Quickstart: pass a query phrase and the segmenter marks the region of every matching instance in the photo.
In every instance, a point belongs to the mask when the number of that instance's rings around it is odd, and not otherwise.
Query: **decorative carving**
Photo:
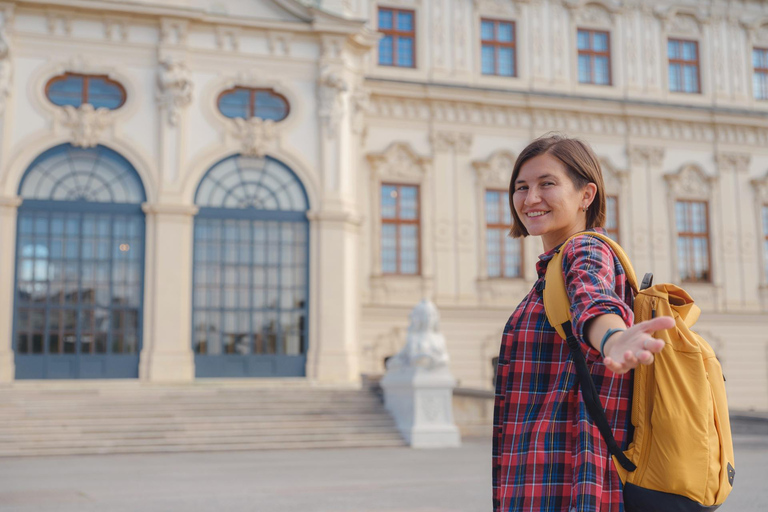
[[[667,182],[674,197],[680,199],[709,200],[711,195],[712,184],[717,181],[717,178],[708,176],[697,166],[693,165],[685,165],[678,172],[664,175],[664,177]]]
[[[349,90],[349,86],[342,75],[342,71],[334,66],[328,65],[322,67],[318,81],[319,113],[321,121],[330,133],[334,134],[338,127],[339,122],[343,116],[344,110],[343,94]]]
[[[284,32],[279,32],[269,31],[267,41],[269,50],[272,55],[279,55],[290,56],[291,50],[292,34]]]
[[[13,70],[10,55],[10,45],[9,45],[7,33],[4,26],[0,26],[0,115],[2,115],[4,111],[7,97],[10,95],[12,82],[12,76]]]
[[[518,9],[515,2],[508,0],[474,0],[475,7],[481,15],[492,15],[506,17],[510,17],[518,15]]]
[[[187,41],[188,23],[186,20],[166,18],[161,19],[160,38],[160,45],[185,45]]]
[[[106,19],[104,22],[104,34],[106,39],[112,41],[119,41],[124,42],[128,41],[129,33],[127,23],[121,20],[116,20]]]
[[[367,157],[372,167],[374,179],[404,179],[416,182],[420,182],[426,173],[431,160],[427,158],[417,155],[407,143],[403,142],[395,142],[388,147],[384,152],[375,154],[369,154]]]
[[[471,133],[451,132],[439,131],[432,134],[431,139],[433,151],[449,151],[454,150],[458,153],[467,153],[471,146],[473,137]]]
[[[751,184],[755,190],[757,197],[759,202],[764,203],[768,203],[768,173],[763,178],[759,179],[754,179],[750,181]]]
[[[595,25],[610,26],[612,22],[611,13],[601,5],[595,4],[587,4],[586,6],[576,11],[576,21],[581,24]]]
[[[69,36],[71,35],[72,27],[72,16],[68,14],[52,13],[48,13],[46,17],[46,24],[49,35],[56,35],[57,31],[57,27],[61,27],[64,35]]]
[[[751,160],[751,155],[744,153],[718,153],[715,157],[719,172],[748,172]]]
[[[664,154],[664,148],[660,147],[642,146],[632,146],[627,149],[630,162],[633,167],[638,166],[643,166],[658,167],[662,165]]]
[[[354,91],[351,97],[352,107],[352,129],[354,133],[364,133],[365,129],[365,116],[372,111],[371,110],[370,92],[360,85]]]
[[[756,29],[754,32],[754,41],[758,44],[764,45],[768,45],[768,25],[765,25]]]
[[[179,114],[179,110],[189,105],[192,100],[193,84],[190,76],[190,72],[186,65],[182,62],[170,57],[166,57],[160,61],[160,68],[158,74],[158,89],[157,100],[161,110],[167,111],[167,121],[171,126],[175,126],[178,121]]]
[[[423,299],[411,312],[409,318],[409,325],[406,336],[406,344],[397,354],[387,361],[387,370],[403,367],[410,367],[417,366],[431,368],[448,365],[449,357],[444,337],[439,331],[439,313],[435,305],[427,299]]]
[[[80,107],[76,108],[70,105],[63,107],[64,117],[61,124],[71,130],[71,141],[74,146],[87,148],[97,146],[102,131],[110,124],[110,111],[105,108],[94,109],[93,105],[84,102]]]
[[[500,188],[504,189],[508,187],[516,159],[514,154],[505,150],[501,150],[494,152],[486,161],[474,161],[472,164],[476,173],[478,182],[483,189],[488,188]]]
[[[234,133],[235,137],[241,141],[242,147],[241,151],[243,155],[261,157],[265,155],[276,138],[276,132],[274,120],[267,120],[256,117],[247,119],[237,118],[233,119]]]
[[[701,29],[699,23],[693,16],[682,14],[678,14],[670,19],[667,30],[672,33],[684,35],[697,36],[701,34]]]
[[[231,27],[217,26],[215,29],[215,37],[217,49],[219,50],[228,51],[226,50],[237,52],[240,44],[239,33],[236,29]]]

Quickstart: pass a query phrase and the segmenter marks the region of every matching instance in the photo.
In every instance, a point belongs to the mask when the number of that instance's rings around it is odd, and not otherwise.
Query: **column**
[[[139,372],[141,380],[157,382],[184,382],[194,380],[194,359],[191,347],[191,326],[193,231],[194,216],[197,212],[197,207],[188,205],[144,204],[143,209],[147,216],[144,309],[144,330]]]
[[[0,197],[0,347],[0,383],[9,383],[15,379],[15,372],[12,329],[13,322],[15,259],[15,241],[17,210],[22,201],[20,197]]]

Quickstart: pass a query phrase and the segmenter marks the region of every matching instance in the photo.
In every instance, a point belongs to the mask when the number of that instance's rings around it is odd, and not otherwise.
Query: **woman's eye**
[[[527,189],[527,186],[520,186],[516,188],[516,191],[524,190]]]
[[[555,184],[552,182],[546,182],[542,184],[544,185],[542,186],[551,186]]]

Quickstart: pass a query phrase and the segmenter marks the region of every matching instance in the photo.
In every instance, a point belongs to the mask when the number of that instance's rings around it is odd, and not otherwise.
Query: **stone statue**
[[[419,366],[431,368],[448,365],[449,358],[444,337],[439,331],[439,314],[437,308],[431,301],[424,299],[412,311],[409,318],[410,322],[406,337],[406,343],[400,352],[387,361],[387,368],[392,369],[403,366]]]
[[[193,86],[189,70],[183,62],[169,57],[160,60],[160,67],[158,75],[158,101],[161,107],[167,109],[169,123],[174,127],[178,119],[178,113],[179,109],[185,107],[191,103]]]

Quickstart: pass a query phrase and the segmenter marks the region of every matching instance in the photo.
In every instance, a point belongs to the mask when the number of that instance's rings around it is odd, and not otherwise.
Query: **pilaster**
[[[15,261],[15,241],[17,210],[22,201],[20,197],[0,197],[0,384],[12,382],[15,378],[15,369],[13,347],[13,316]]]

